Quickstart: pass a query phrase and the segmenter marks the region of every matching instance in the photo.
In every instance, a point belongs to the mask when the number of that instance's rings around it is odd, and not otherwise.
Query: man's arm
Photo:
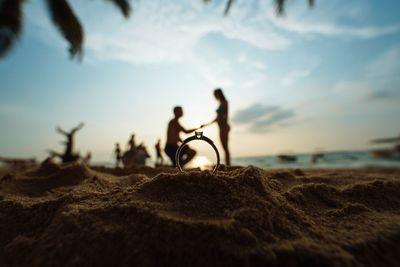
[[[187,129],[184,128],[178,123],[180,131],[182,131],[187,134],[191,133],[197,130],[199,128]]]
[[[200,128],[202,128],[210,125],[216,122],[217,122],[218,118],[217,116],[214,120],[208,123],[201,125]]]

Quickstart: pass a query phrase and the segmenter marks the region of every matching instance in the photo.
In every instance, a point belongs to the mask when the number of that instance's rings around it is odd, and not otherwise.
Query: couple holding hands
[[[212,121],[206,124],[201,125],[200,128],[208,126],[216,122],[219,126],[219,130],[220,140],[225,153],[225,162],[228,167],[230,164],[230,155],[228,147],[228,138],[230,127],[228,123],[228,103],[221,89],[219,88],[214,90],[214,96],[219,103],[220,104],[217,110],[216,109],[217,114],[216,118]],[[168,156],[173,164],[173,167],[177,165],[175,157],[176,153],[179,148],[179,145],[182,141],[180,137],[180,132],[191,133],[199,129],[197,128],[188,130],[181,126],[179,119],[183,116],[183,112],[182,107],[176,106],[173,110],[174,114],[174,118],[170,121],[168,125],[166,146],[165,147],[165,152]],[[179,162],[183,166],[193,159],[196,153],[196,151],[192,149],[188,146],[184,146],[180,154]]]

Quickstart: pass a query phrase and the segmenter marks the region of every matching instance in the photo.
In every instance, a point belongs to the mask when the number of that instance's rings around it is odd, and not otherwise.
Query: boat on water
[[[370,155],[376,158],[392,159],[399,160],[400,160],[400,151],[392,150],[394,149],[382,149],[380,150],[373,150],[369,151]]]
[[[372,140],[371,143],[376,144],[381,144],[394,143],[394,146],[390,148],[382,149],[377,149],[369,151],[369,154],[374,157],[377,158],[389,159],[396,160],[400,160],[400,135],[397,137],[385,138]]]
[[[294,155],[280,154],[281,155],[277,155],[278,160],[284,163],[295,162],[297,161],[297,156]]]

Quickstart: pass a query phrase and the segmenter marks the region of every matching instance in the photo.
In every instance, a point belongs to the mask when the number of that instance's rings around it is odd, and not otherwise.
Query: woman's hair
[[[221,88],[218,88],[214,90],[214,95],[216,96],[223,101],[226,101],[226,99],[223,93]]]

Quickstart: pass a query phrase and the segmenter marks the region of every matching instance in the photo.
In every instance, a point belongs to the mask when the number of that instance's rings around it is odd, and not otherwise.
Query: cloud
[[[256,69],[260,71],[263,71],[267,69],[267,65],[263,63],[258,61],[254,61],[253,63],[252,61],[252,66]]]
[[[257,19],[246,15],[246,10],[236,9],[235,13],[227,17],[223,16],[218,8],[208,8],[198,1],[201,8],[197,8],[185,1],[168,1],[157,0],[153,1],[143,1],[138,3],[137,11],[131,19],[121,24],[110,20],[109,23],[115,25],[111,32],[106,29],[88,23],[88,28],[92,28],[87,33],[87,46],[88,54],[103,60],[111,59],[133,63],[167,63],[186,62],[197,55],[193,53],[201,39],[212,33],[218,33],[228,39],[239,41],[259,49],[268,50],[281,50],[287,48],[290,44],[290,40],[274,31],[271,25],[259,23]],[[99,15],[95,12],[91,14]]]
[[[368,5],[363,1],[357,1],[346,3],[346,7],[343,7],[343,1],[332,1],[315,5],[312,11],[305,7],[304,3],[294,3],[288,6],[289,8],[287,16],[283,17],[277,17],[273,11],[269,11],[267,15],[270,21],[278,28],[290,32],[303,35],[320,35],[328,37],[345,37],[365,39],[370,39],[400,32],[400,24],[380,25],[375,25],[359,26],[358,19],[372,14],[368,12]]]
[[[210,62],[204,60],[200,58],[193,58],[192,65],[203,78],[206,81],[211,85],[218,85],[224,87],[231,87],[233,83],[230,77],[229,73],[232,67],[230,62],[227,60],[216,58]]]
[[[264,119],[258,120],[253,123],[250,128],[250,131],[255,132],[261,133],[263,132],[267,132],[271,130],[271,128],[278,125],[283,126],[282,122],[283,123],[294,117],[295,117],[295,113],[291,110],[289,110],[279,109],[274,112],[268,117]]]
[[[290,45],[291,41],[273,29],[273,26],[267,23],[260,23],[260,11],[253,14],[248,13],[251,5],[238,1],[230,16],[223,16],[223,9],[224,3],[212,3],[206,6],[200,1],[190,1],[182,0],[172,1],[154,0],[152,1],[140,1],[134,4],[135,12],[129,20],[122,20],[117,12],[109,5],[78,1],[72,1],[73,7],[81,19],[86,31],[85,47],[86,57],[94,58],[98,60],[113,60],[126,62],[134,64],[143,64],[187,62],[187,60],[195,56],[193,52],[201,39],[212,33],[218,33],[228,39],[239,41],[256,48],[266,50],[280,50],[285,49]],[[34,34],[45,42],[49,44],[48,39],[57,40],[56,45],[60,44],[61,38],[56,31],[44,11],[43,5],[35,3],[30,5],[27,15],[28,23],[32,23],[36,28]]]
[[[400,93],[396,92],[384,91],[377,91],[373,92],[368,92],[361,96],[360,99],[360,100],[364,102],[375,101],[383,100],[388,101],[399,101],[400,99]]]
[[[399,32],[400,30],[400,25],[376,26],[363,27],[345,26],[327,23],[317,24],[305,22],[300,22],[296,20],[292,19],[282,20],[278,18],[272,20],[277,27],[293,32],[300,34],[317,34],[329,36],[346,36],[360,38],[365,39],[369,39],[378,37]]]
[[[279,107],[277,106],[266,106],[258,103],[241,110],[240,110],[236,113],[232,119],[233,122],[240,124],[245,124],[251,122],[260,118],[264,116],[272,113],[279,109]]]
[[[333,87],[333,92],[335,95],[339,95],[353,101],[365,102],[380,101],[398,101],[400,97],[399,89],[400,81],[399,72],[400,74],[400,46],[394,46],[383,52],[367,64],[361,75],[362,78],[358,80],[337,82]]]
[[[348,17],[352,18],[360,12],[360,5],[349,5],[345,10],[337,7],[344,5],[339,1],[335,1],[316,6],[311,12],[306,8],[306,4],[301,1],[288,4],[296,12],[290,12],[287,17],[277,17],[271,1],[260,1],[256,4],[248,1],[236,1],[229,16],[222,16],[225,1],[214,1],[206,5],[201,1],[188,1],[184,0],[168,1],[161,0],[145,1],[136,1],[134,5],[135,12],[129,20],[124,20],[112,5],[107,5],[100,1],[70,1],[86,29],[85,52],[87,59],[119,61],[135,64],[148,64],[186,62],[191,61],[195,56],[194,51],[199,42],[210,34],[217,33],[228,39],[234,40],[261,50],[286,50],[293,44],[292,38],[281,30],[305,35],[318,34],[329,36],[349,36],[361,38],[372,38],[400,31],[400,25],[391,25],[362,27],[341,24],[340,17],[349,10],[353,10]],[[26,12],[28,23],[35,25],[34,34],[46,43],[58,46],[67,46],[55,29],[45,11],[44,4],[35,3],[29,3],[29,8]],[[243,63],[247,59],[243,57],[238,60]],[[260,71],[262,66],[258,64]],[[305,74],[296,73],[301,76]]]
[[[244,109],[237,111],[232,120],[236,124],[249,126],[248,129],[252,132],[260,133],[269,131],[276,126],[282,125],[283,122],[287,122],[291,118],[295,117],[295,113],[289,109],[285,109],[279,106],[270,106],[257,103]]]
[[[289,86],[293,84],[300,79],[309,76],[312,72],[311,68],[310,70],[298,70],[290,72],[284,77],[282,81],[282,85],[287,86]]]
[[[370,79],[385,79],[393,77],[398,77],[400,70],[400,46],[396,46],[387,50],[374,60],[367,65],[366,74]]]

